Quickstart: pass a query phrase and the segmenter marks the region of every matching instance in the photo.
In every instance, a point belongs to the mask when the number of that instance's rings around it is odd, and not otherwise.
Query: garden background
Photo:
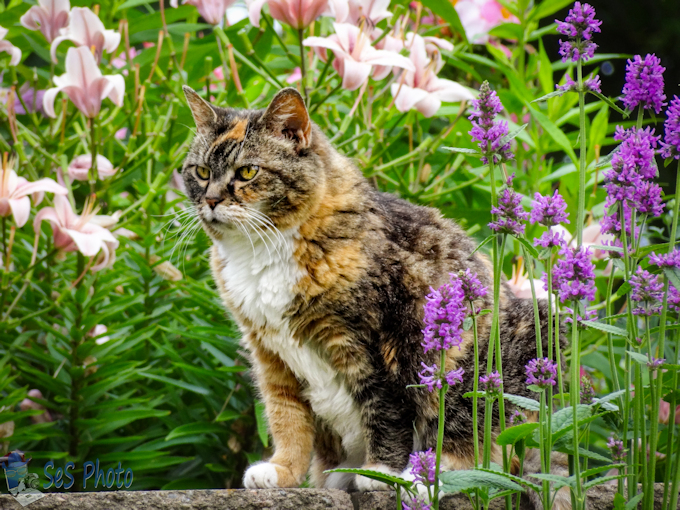
[[[187,214],[178,173],[194,127],[180,86],[188,84],[221,106],[264,108],[280,86],[291,84],[307,91],[311,115],[343,153],[353,158],[375,186],[421,204],[437,207],[480,240],[487,238],[491,202],[487,168],[474,155],[447,151],[445,147],[473,148],[467,106],[446,102],[429,117],[414,109],[398,110],[391,92],[397,75],[369,80],[365,88],[352,90],[310,47],[304,48],[306,76],[301,75],[298,31],[264,13],[257,28],[246,18],[217,28],[192,5],[164,6],[146,0],[72,1],[70,7],[89,6],[107,28],[122,36],[102,32],[100,66],[102,74],[121,76],[97,113],[85,116],[61,93],[55,98],[53,118],[43,108],[43,95],[65,71],[66,50],[77,45],[66,40],[56,47],[54,62],[42,33],[25,28],[20,21],[30,4],[6,0],[0,12],[0,25],[9,31],[3,39],[22,51],[17,64],[10,49],[1,54],[0,148],[6,179],[12,169],[30,181],[48,178],[63,184],[67,193],[32,197],[30,220],[2,209],[2,287],[0,325],[0,453],[17,449],[29,452],[36,466],[53,459],[56,465],[98,458],[103,465],[121,462],[135,471],[134,489],[238,488],[246,465],[267,455],[270,447],[262,405],[255,401],[235,328],[226,315],[210,276],[207,256],[209,240]],[[577,94],[563,94],[538,103],[532,100],[554,91],[572,65],[560,61],[555,19],[563,19],[571,2],[560,0],[495,4],[499,15],[475,35],[465,16],[465,0],[454,8],[444,0],[428,0],[422,3],[394,1],[389,6],[392,16],[378,20],[377,27],[391,30],[396,20],[425,36],[436,36],[455,45],[438,49],[443,64],[438,76],[457,81],[473,93],[487,79],[502,100],[511,132],[528,123],[513,143],[517,158],[506,165],[527,207],[534,193],[559,189],[575,219],[579,114]],[[680,71],[676,42],[680,19],[671,0],[653,3],[603,1],[594,4],[603,23],[597,55],[586,64],[585,74],[600,72],[603,95],[616,99],[624,84],[626,59],[637,53],[657,53],[666,69],[666,97],[680,93]],[[605,212],[601,159],[614,148],[615,125],[633,126],[605,101],[588,96],[588,223],[594,227]],[[99,237],[93,254],[54,234],[47,221],[33,222],[42,208],[56,206],[64,195],[88,223],[110,232]],[[581,363],[600,395],[615,390],[604,330],[586,329],[581,338]],[[502,264],[517,291],[528,298],[519,243],[509,243]],[[592,423],[587,440],[593,452],[605,453],[612,424],[601,419]],[[652,221],[641,244],[668,241],[670,213]],[[660,178],[671,211],[675,185],[673,165],[666,169],[659,158]],[[332,34],[332,18],[321,17],[302,36]],[[608,260],[597,260],[598,296],[606,295]],[[612,309],[623,307],[622,280],[615,280]],[[96,169],[77,156],[99,153]],[[626,350],[622,338],[612,339],[618,356]],[[230,13],[243,17],[248,11],[238,4]],[[662,479],[665,460],[656,464]],[[528,238],[540,227],[528,226]],[[594,307],[604,317],[604,303]],[[665,117],[657,116],[657,133]]]

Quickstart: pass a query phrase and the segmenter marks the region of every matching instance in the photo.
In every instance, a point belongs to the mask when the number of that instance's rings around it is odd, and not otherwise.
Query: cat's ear
[[[191,87],[184,85],[183,90],[189,107],[190,107],[198,132],[205,132],[217,121],[218,117],[214,108],[206,101],[197,94]]]
[[[307,148],[311,145],[312,137],[312,127],[309,115],[303,99],[299,92],[293,88],[284,88],[273,99],[262,118],[266,126],[278,136],[285,138],[290,138],[296,142],[298,150]]]

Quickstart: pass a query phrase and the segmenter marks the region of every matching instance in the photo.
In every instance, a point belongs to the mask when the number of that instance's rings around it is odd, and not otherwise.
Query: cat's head
[[[202,99],[194,90],[185,86],[184,91],[196,125],[196,134],[183,166],[182,173],[188,197],[193,203],[206,231],[213,237],[221,238],[223,233],[249,229],[269,219],[280,230],[300,225],[319,202],[325,187],[324,167],[327,157],[326,143],[318,129],[312,123],[302,97],[294,88],[282,89],[265,110],[240,110],[215,106]]]

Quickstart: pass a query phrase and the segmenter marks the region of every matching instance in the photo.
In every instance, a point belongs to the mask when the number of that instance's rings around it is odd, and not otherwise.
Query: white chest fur
[[[278,246],[266,245],[259,239],[250,240],[239,235],[217,242],[218,253],[225,262],[222,274],[226,287],[232,301],[255,325],[277,333],[262,339],[267,348],[278,354],[300,381],[305,383],[304,397],[308,399],[314,412],[330,424],[343,440],[343,445],[352,464],[361,465],[365,450],[360,423],[360,414],[340,375],[314,350],[305,342],[301,344],[294,339],[284,314],[294,299],[294,287],[305,274],[293,257],[294,240],[299,234],[295,229],[283,233],[283,240]]]

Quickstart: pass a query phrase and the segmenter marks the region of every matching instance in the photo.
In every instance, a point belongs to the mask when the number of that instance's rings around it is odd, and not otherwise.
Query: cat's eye
[[[210,169],[200,166],[196,166],[195,169],[196,174],[200,179],[204,180],[208,180],[210,177]]]
[[[259,166],[255,165],[250,165],[239,168],[237,172],[240,179],[245,180],[249,180],[253,179],[259,170]]]

